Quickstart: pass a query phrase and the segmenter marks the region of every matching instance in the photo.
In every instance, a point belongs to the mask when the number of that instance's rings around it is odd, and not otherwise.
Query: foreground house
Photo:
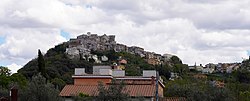
[[[158,93],[158,95],[161,99],[163,96],[163,90],[165,86],[163,85],[163,81],[159,79],[157,83],[156,80],[156,71],[152,70],[144,70],[142,76],[125,76],[125,71],[121,70],[115,70],[104,68],[103,69],[99,67],[97,68],[93,67],[93,71],[94,69],[96,71],[92,74],[86,74],[84,68],[76,68],[75,70],[75,74],[71,77],[75,80],[73,85],[66,85],[60,93],[60,96],[64,97],[65,101],[73,101],[72,97],[74,96],[78,96],[80,92],[81,93],[86,94],[90,96],[97,96],[98,94],[98,82],[103,82],[104,86],[108,86],[110,85],[112,80],[114,79],[117,81],[123,81],[125,84],[125,88],[127,91],[131,99],[132,98],[143,97],[147,101],[151,101],[155,98],[156,94],[156,90]],[[158,85],[158,86],[155,85],[159,84]]]

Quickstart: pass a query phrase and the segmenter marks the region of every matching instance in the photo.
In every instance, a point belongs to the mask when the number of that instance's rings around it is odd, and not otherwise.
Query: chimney
[[[11,93],[10,97],[11,95],[11,101],[17,101],[18,97],[18,90],[15,86],[11,88],[11,89],[10,95]]]
[[[85,68],[75,68],[75,75],[84,75],[85,73]]]
[[[153,75],[151,78],[151,84],[154,85],[155,83],[155,77]]]

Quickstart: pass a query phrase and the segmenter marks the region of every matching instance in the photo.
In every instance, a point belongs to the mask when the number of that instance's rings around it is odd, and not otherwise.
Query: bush
[[[20,100],[23,101],[61,101],[61,98],[57,95],[59,95],[59,91],[55,89],[53,85],[49,83],[46,83],[46,79],[39,73],[38,75],[32,77],[32,80],[24,90],[23,88],[20,92]]]

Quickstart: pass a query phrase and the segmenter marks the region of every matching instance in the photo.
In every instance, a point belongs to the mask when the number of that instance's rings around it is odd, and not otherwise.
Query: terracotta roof
[[[118,62],[122,64],[127,64],[127,61],[124,59],[123,59]]]
[[[97,95],[98,88],[97,87],[99,86],[91,85],[66,85],[60,93],[59,95],[62,96],[74,96],[79,94],[80,93],[89,94],[87,95],[93,96]]]
[[[91,96],[96,96],[98,93],[98,86],[94,85],[66,85],[60,93],[59,95],[62,96],[70,96],[79,95],[77,94],[81,93],[87,94]],[[131,96],[138,96],[151,97],[155,96],[155,86],[153,85],[127,85],[126,84],[125,89],[129,94]],[[160,92],[159,95],[159,96],[163,96]],[[108,87],[107,85],[104,87]]]

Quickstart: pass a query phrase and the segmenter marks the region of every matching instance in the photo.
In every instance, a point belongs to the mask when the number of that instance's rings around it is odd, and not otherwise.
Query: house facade
[[[66,85],[60,93],[60,96],[64,98],[65,100],[66,101],[73,101],[72,97],[77,96],[81,93],[88,94],[86,95],[93,96],[97,96],[98,94],[98,83],[101,82],[103,83],[105,87],[108,87],[114,79],[119,82],[121,82],[122,81],[125,85],[125,89],[128,93],[130,97],[130,98],[134,98],[141,97],[145,98],[145,101],[153,101],[156,95],[156,91],[158,91],[158,96],[163,99],[163,90],[165,86],[164,85],[162,79],[157,80],[156,77],[156,71],[152,70],[144,70],[142,76],[127,76],[125,75],[125,71],[121,70],[117,70],[111,69],[106,66],[97,66],[92,68],[95,69],[95,74],[86,74],[84,71],[86,70],[83,68],[76,68],[75,73],[72,77],[74,80],[74,84],[70,85]],[[158,86],[155,85],[158,84]],[[105,68],[100,68],[103,67]]]

